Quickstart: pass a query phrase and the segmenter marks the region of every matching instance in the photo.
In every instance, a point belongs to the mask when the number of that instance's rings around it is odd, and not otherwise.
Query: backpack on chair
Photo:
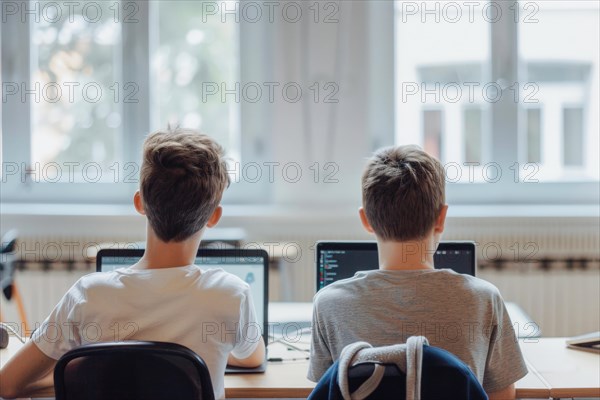
[[[310,395],[308,400],[360,400],[364,399],[449,400],[487,400],[487,395],[470,368],[455,356],[445,350],[428,345],[427,339],[421,336],[409,337],[406,344],[373,348],[369,343],[359,342],[346,346],[337,361],[329,368]]]

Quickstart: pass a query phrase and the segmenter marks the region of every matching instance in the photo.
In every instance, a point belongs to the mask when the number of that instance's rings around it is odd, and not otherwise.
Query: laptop
[[[256,310],[257,321],[262,324],[263,336],[266,345],[268,341],[268,256],[265,250],[247,249],[199,249],[194,263],[204,269],[221,268],[225,271],[237,276],[249,284]],[[102,249],[97,253],[96,264],[96,272],[109,272],[119,268],[125,268],[134,264],[144,255],[144,249]],[[247,368],[227,366],[226,373],[257,373],[264,372],[267,364],[265,360],[261,366],[254,368]]]
[[[574,337],[566,340],[567,346],[568,348],[585,351],[596,353],[600,353],[600,331],[598,331]]]
[[[371,270],[379,268],[377,245],[376,241],[318,241],[316,247],[316,255],[317,277],[316,288],[319,290],[336,281],[353,277],[357,271]],[[436,269],[451,269],[458,273],[476,276],[476,258],[475,243],[467,241],[462,242],[440,242],[434,256],[434,265]]]

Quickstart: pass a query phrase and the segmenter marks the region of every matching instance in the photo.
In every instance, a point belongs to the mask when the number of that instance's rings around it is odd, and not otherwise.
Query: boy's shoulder
[[[359,280],[365,279],[370,271],[359,271],[353,276],[349,278],[339,280],[331,283],[318,291],[315,295],[313,299],[313,303],[317,303],[318,301],[322,301],[328,298],[334,298],[339,297],[342,293],[346,291],[355,292],[360,284]]]
[[[313,299],[313,303],[317,309],[320,305],[325,307],[335,305],[338,307],[343,307],[345,306],[352,307],[351,302],[360,301],[376,288],[380,289],[382,284],[387,286],[387,283],[381,281],[380,270],[357,271],[354,276],[336,281],[319,290],[315,295]]]
[[[243,293],[249,290],[249,285],[238,277],[219,268],[205,270],[195,265],[183,268],[159,270],[135,270],[128,268],[123,268],[108,272],[93,272],[82,277],[72,286],[72,291],[86,297],[91,293],[109,290],[126,290],[133,288],[150,287],[163,284],[168,286],[173,282],[187,280],[194,283],[195,287],[222,291],[231,294]]]
[[[430,291],[440,293],[448,292],[453,295],[461,295],[471,297],[479,302],[494,302],[501,298],[499,290],[492,283],[470,275],[460,274],[448,269],[441,269],[419,273],[411,273],[405,274],[399,271],[387,271],[375,270],[358,272],[355,276],[332,283],[319,291],[314,297],[313,302],[322,304],[333,302],[340,304],[343,300],[364,297],[378,290],[390,288],[408,288],[419,287],[419,291],[423,292]]]
[[[204,270],[203,269],[202,273],[206,279],[211,282],[211,285],[215,285],[221,289],[236,292],[245,292],[250,290],[250,285],[239,277],[220,268]]]
[[[455,274],[463,278],[464,285],[466,289],[481,298],[501,298],[500,292],[498,288],[492,283],[481,278],[465,274]]]

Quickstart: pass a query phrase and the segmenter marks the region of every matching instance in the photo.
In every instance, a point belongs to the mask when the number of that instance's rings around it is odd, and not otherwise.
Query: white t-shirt
[[[229,354],[241,359],[249,357],[255,350],[262,334],[262,326],[257,322],[249,286],[239,278],[220,269],[202,270],[196,265],[163,269],[136,270],[125,268],[106,273],[93,273],[80,278],[64,296],[49,316],[35,332],[32,339],[43,353],[54,359],[58,359],[69,350],[85,344],[110,341],[141,340],[173,342],[186,346],[202,357],[209,369],[216,398],[224,398],[224,372]]]

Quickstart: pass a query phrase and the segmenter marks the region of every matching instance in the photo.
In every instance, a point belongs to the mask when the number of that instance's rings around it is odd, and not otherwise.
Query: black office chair
[[[54,372],[55,400],[152,400],[193,399],[214,400],[214,393],[208,369],[201,357],[186,347],[173,343],[138,341],[124,341],[92,344],[73,349],[61,357],[57,363]]]

